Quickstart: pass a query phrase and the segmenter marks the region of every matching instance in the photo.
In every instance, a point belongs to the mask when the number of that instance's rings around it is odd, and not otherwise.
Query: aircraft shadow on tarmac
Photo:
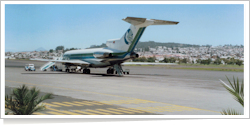
[[[50,73],[36,73],[32,72],[34,73],[22,73],[20,74],[25,74],[23,75],[27,74],[31,75],[30,74],[34,75],[38,74],[41,75],[45,75],[49,74],[49,75],[53,74],[57,75],[62,74],[73,74],[77,75],[78,74],[78,75],[83,73],[66,73],[67,72],[63,73],[58,72]],[[111,74],[97,73],[92,73],[90,74],[82,74],[85,75],[90,75],[103,76],[119,76],[115,74]]]
[[[44,75],[49,74],[69,74],[67,73],[20,73],[23,74],[35,74],[33,75],[38,74],[46,74]]]
[[[92,73],[90,74],[86,74],[89,75],[93,75],[93,77],[121,77],[116,74],[111,74],[97,73]],[[168,76],[170,75],[158,74],[132,74],[126,75],[126,74],[123,76],[139,76],[137,75],[142,76]],[[137,78],[141,78],[143,77],[139,77]]]
[[[85,75],[91,75],[95,77],[100,77],[98,76],[105,77],[120,77],[116,74],[111,74],[97,73],[93,73],[89,74],[84,74]],[[42,74],[44,75],[49,74],[56,74],[54,75],[61,74],[77,74],[75,75],[80,74],[81,74],[83,73],[65,73],[67,72],[63,73],[59,72],[50,73],[36,73],[32,72],[34,73],[20,73],[25,75],[26,74],[33,74],[33,75],[37,74],[41,75]],[[145,76],[169,76],[171,75],[159,74],[130,74],[128,75],[123,75],[126,76],[134,76],[138,75]]]

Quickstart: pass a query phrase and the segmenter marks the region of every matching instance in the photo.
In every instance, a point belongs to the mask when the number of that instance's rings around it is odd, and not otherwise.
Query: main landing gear
[[[114,70],[116,75],[117,74],[120,76],[124,76],[122,75],[126,73],[129,74],[129,71],[123,71],[123,70],[120,64],[115,64],[111,69],[111,67],[107,70],[107,74],[114,74]]]
[[[69,73],[70,73],[70,69],[71,70],[68,66],[65,71]]]
[[[77,72],[82,70],[80,69],[73,68],[75,69],[71,68],[73,69],[67,67],[67,69],[65,71],[69,73],[74,72],[76,73]],[[90,69],[86,68],[83,69],[83,74],[90,74]]]
[[[114,68],[110,68],[107,70],[107,74],[114,74]]]
[[[85,68],[84,70],[83,68],[83,74],[90,74],[90,69]]]

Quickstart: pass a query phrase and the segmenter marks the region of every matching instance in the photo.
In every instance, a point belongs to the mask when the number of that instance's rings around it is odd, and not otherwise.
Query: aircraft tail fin
[[[106,45],[110,48],[119,50],[124,51],[130,52],[134,51],[134,49],[142,35],[146,27],[150,25],[175,25],[179,23],[180,22],[170,21],[160,20],[154,19],[150,19],[134,17],[128,17],[124,19],[121,19],[131,24],[130,28],[128,29],[122,37],[122,38],[115,40],[111,40],[107,41]]]

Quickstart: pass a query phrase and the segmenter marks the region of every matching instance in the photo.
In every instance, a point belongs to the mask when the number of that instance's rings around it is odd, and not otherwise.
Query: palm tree
[[[227,76],[227,80],[229,81],[230,86],[229,86],[224,82],[221,80],[220,81],[224,84],[222,84],[225,89],[226,87],[226,89],[229,93],[233,95],[234,99],[238,102],[244,107],[244,84],[243,79],[241,84],[240,85],[239,80],[237,77],[237,82],[233,76],[233,83],[231,83],[231,82],[228,78]],[[226,110],[222,110],[221,114],[224,115],[240,115],[242,114],[238,112],[233,109],[230,109]]]
[[[43,101],[47,99],[51,99],[53,98],[51,93],[45,95],[40,97],[38,97],[40,91],[38,90],[34,87],[30,89],[25,85],[23,85],[19,88],[15,88],[12,92],[10,96],[6,95],[5,98],[5,108],[6,108],[12,111],[14,115],[31,115],[32,113],[40,111],[45,109],[45,105],[41,103]]]

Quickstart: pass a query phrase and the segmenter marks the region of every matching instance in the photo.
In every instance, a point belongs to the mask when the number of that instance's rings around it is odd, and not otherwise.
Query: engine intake
[[[131,53],[130,56],[130,58],[138,58],[139,56],[139,54],[135,53]]]
[[[113,56],[112,53],[102,52],[97,52],[93,53],[93,56],[96,58],[102,59],[105,58],[109,58]]]

